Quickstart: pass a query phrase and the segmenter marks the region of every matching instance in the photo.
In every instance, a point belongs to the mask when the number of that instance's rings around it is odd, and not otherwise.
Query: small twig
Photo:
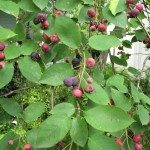
[[[114,63],[111,58],[111,53],[109,49],[108,51],[109,55],[112,66],[112,70],[114,74],[116,74],[115,67],[114,68]]]
[[[141,71],[138,77],[137,89],[139,89],[140,83],[142,76],[142,74],[144,71],[145,66],[147,61],[150,57],[150,56],[147,56],[144,61],[143,64]]]
[[[125,129],[126,135],[127,145],[129,150],[130,150],[129,141],[128,140],[128,136],[127,129]]]
[[[77,115],[80,116],[81,110],[80,105],[78,101],[79,100],[76,100],[77,106],[78,112],[77,110]]]
[[[73,142],[72,140],[69,148],[69,150],[73,149],[72,148],[72,146]]]
[[[54,86],[52,86],[50,92],[51,90],[51,98],[50,103],[52,110],[54,106]]]

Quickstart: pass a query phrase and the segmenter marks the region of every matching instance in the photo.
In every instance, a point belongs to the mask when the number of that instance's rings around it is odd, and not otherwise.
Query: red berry
[[[43,32],[42,36],[44,40],[49,40],[49,39],[48,35]]]
[[[86,85],[85,92],[90,93],[94,91],[94,89],[93,85],[88,85],[87,87]]]
[[[110,99],[110,104],[113,105],[115,104],[113,99]]]
[[[150,48],[150,43],[149,43],[145,46],[148,48]]]
[[[49,27],[49,22],[47,21],[43,21],[45,22],[41,23],[43,29],[48,29]]]
[[[132,112],[128,112],[129,116],[132,117],[133,116]]]
[[[61,148],[63,146],[63,142],[61,141],[56,144],[57,148]]]
[[[135,1],[133,0],[126,0],[127,5],[128,4],[131,4]]]
[[[115,141],[121,148],[123,145],[122,141],[118,138],[116,138]]]
[[[95,9],[91,8],[89,9],[88,9],[87,13],[90,18],[92,18],[96,16],[96,12]]]
[[[0,62],[0,69],[3,69],[5,67],[5,63],[4,62]]]
[[[142,150],[142,144],[136,143],[134,145],[135,150]]]
[[[145,44],[149,43],[149,39],[145,38],[143,41],[144,45]]]
[[[50,40],[53,44],[54,43],[58,42],[59,38],[57,34],[53,34],[50,36]]]
[[[144,10],[143,9],[143,5],[141,4],[137,4],[136,6],[136,10],[137,9],[140,11]]]
[[[133,140],[136,144],[137,143],[141,141],[142,139],[141,135],[135,134],[134,133]]]
[[[92,83],[93,81],[92,77],[88,77],[86,81],[89,83]]]
[[[49,52],[50,51],[50,47],[49,44],[45,43],[44,43],[41,48],[42,48],[43,52]]]
[[[97,29],[98,25],[98,21],[96,20],[94,20],[90,22],[90,26],[95,26]]]
[[[13,140],[9,140],[8,143],[8,145],[13,145],[14,141]]]
[[[94,67],[95,63],[96,63],[94,59],[93,58],[89,58],[87,59],[86,60],[86,65],[90,68]]]
[[[98,26],[98,30],[101,32],[107,31],[106,30],[107,28],[105,24],[101,24]]]
[[[149,120],[148,125],[150,128],[150,122]]]
[[[5,54],[2,52],[0,52],[0,60],[4,60],[5,58]]]
[[[78,98],[82,96],[82,90],[79,88],[75,88],[73,91],[73,95]]]
[[[95,25],[91,26],[90,25],[90,30],[93,31],[97,30],[96,29]]]
[[[54,16],[63,15],[63,12],[59,10],[56,10],[54,14]]]
[[[39,13],[37,16],[37,17],[40,23],[41,22],[42,23],[46,21],[47,17],[48,16],[44,13]]]
[[[0,43],[0,51],[3,51],[5,48],[5,44],[4,43]]]
[[[32,148],[30,144],[25,144],[24,146],[24,150],[32,150]]]

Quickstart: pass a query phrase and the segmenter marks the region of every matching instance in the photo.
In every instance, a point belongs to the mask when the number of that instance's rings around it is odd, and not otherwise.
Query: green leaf
[[[88,136],[88,130],[86,122],[83,117],[78,116],[78,117],[73,119],[72,122],[72,126],[70,131],[70,135],[73,141],[73,142],[82,147],[84,147],[86,143]]]
[[[139,73],[139,69],[138,71],[137,69],[132,67],[128,67],[128,71],[133,74],[133,75],[138,76],[140,72]]]
[[[53,86],[57,86],[63,84],[63,80],[67,77],[73,76],[73,71],[70,65],[71,64],[59,63],[57,64],[55,64],[46,69],[43,74],[40,80],[40,83],[49,85]]]
[[[55,5],[57,9],[65,11],[70,11],[76,8],[81,2],[81,0],[58,0],[60,1],[56,1],[56,5]]]
[[[41,124],[40,128],[36,129],[32,129],[27,135],[27,139],[28,143],[29,143],[35,148],[46,148],[54,146],[65,137],[69,130],[70,130],[71,126],[71,119],[67,116],[64,114],[56,114],[51,116],[47,119]]]
[[[29,123],[33,121],[36,121],[38,117],[40,117],[45,110],[45,103],[43,102],[37,102],[35,103],[30,105],[24,110],[23,115],[25,122]]]
[[[115,103],[115,107],[116,106],[126,111],[129,111],[131,108],[131,103],[127,97],[122,93],[114,89],[111,89],[112,95],[112,99],[113,99]]]
[[[109,8],[113,15],[115,15],[120,12],[121,12],[126,9],[126,1],[124,0],[112,0],[110,4]]]
[[[28,80],[33,82],[38,83],[38,82],[40,79],[42,74],[41,69],[39,65],[36,61],[33,61],[30,57],[26,56],[25,57],[20,59],[18,63],[19,65],[20,70],[23,76]]]
[[[123,40],[122,43],[123,46],[127,48],[132,48],[132,43],[128,40]]]
[[[79,29],[75,23],[72,19],[65,16],[57,16],[56,19],[55,26],[56,32],[58,35],[61,41],[68,46],[75,49],[79,47],[81,43],[81,34],[79,30]]]
[[[14,32],[18,35],[14,37],[13,40],[18,41],[20,41],[25,40],[26,36],[25,28],[23,24],[21,23],[17,23],[14,29]]]
[[[91,93],[86,93],[85,91],[85,94],[89,99],[97,104],[106,105],[109,103],[109,98],[104,89],[99,85],[95,82],[93,80],[92,85],[93,85],[95,90]],[[81,85],[83,90],[84,89],[85,89],[87,85],[87,82],[86,84],[83,80]]]
[[[19,57],[21,55],[21,51],[20,46],[12,45],[8,45],[5,49],[4,51],[6,60],[13,59]]]
[[[54,107],[50,112],[52,114],[59,114],[63,113],[69,116],[71,116],[75,113],[75,109],[74,105],[70,104],[72,103],[67,103],[65,102],[60,104],[59,104]]]
[[[126,28],[127,24],[127,16],[125,12],[119,13],[118,14],[114,16],[109,9],[109,8],[107,5],[105,8],[104,6],[102,12],[104,17],[104,19],[105,17],[108,21],[116,26],[123,28]]]
[[[21,53],[24,55],[29,55],[33,52],[37,50],[39,47],[39,46],[35,41],[29,40],[24,40],[21,46]]]
[[[96,36],[92,36],[89,40],[89,43],[90,47],[91,47],[96,50],[103,51],[105,51],[111,48],[116,47],[120,45],[121,45],[121,41],[116,37],[111,35],[94,35]]]
[[[138,18],[132,18],[129,22],[131,27],[134,28],[136,28],[140,26],[141,25],[140,22],[136,19]]]
[[[0,37],[0,42],[4,41],[13,37],[17,35],[16,34],[10,30],[4,28],[0,26],[0,34],[1,32]]]
[[[87,4],[94,5],[94,1],[92,0],[81,0],[85,3],[83,4]]]
[[[106,85],[109,86],[116,87],[119,91],[123,93],[127,93],[128,91],[127,87],[124,85],[124,77],[120,75],[113,75],[115,76],[111,76],[107,81]]]
[[[19,104],[14,100],[9,98],[2,98],[1,100],[0,98],[0,103],[3,109],[9,114],[13,116],[19,116],[19,115],[21,112],[21,108]]]
[[[14,72],[14,68],[13,63],[7,63],[6,62],[5,67],[6,68],[0,69],[0,88],[1,88],[8,84],[11,80],[13,76]]]
[[[135,33],[136,39],[142,41],[147,37],[145,33],[145,32],[142,31],[144,30],[136,30]]]
[[[18,3],[19,5],[19,7],[26,11],[31,12],[37,12],[41,10],[34,4],[32,0],[22,0]]]
[[[132,82],[130,83],[131,89],[131,93],[133,98],[135,102],[139,103],[140,95],[139,91],[137,89]]]
[[[134,121],[126,112],[121,109],[114,106],[107,106],[101,105],[86,111],[84,114],[86,120],[90,125],[99,130],[109,132],[115,132],[124,129],[133,123]]]
[[[106,136],[98,134],[93,134],[95,135],[92,135],[89,137],[88,146],[90,150],[120,150],[120,148],[115,141],[115,140]]]
[[[32,0],[34,4],[42,10],[48,5],[48,1],[50,0],[43,0],[45,1],[37,0]]]
[[[19,12],[19,8],[18,4],[15,3],[11,1],[1,0],[0,1],[0,10],[3,11],[8,14],[15,16],[17,19]]]
[[[150,105],[150,98],[146,95],[144,93],[140,93],[140,99],[144,102]]]
[[[123,59],[116,57],[118,56],[115,56],[111,55],[111,60],[115,63],[119,65],[126,66],[128,65],[126,60],[122,58]]]
[[[89,7],[83,6],[85,7],[82,7],[78,16],[78,21],[81,22],[87,22],[91,20],[89,16],[88,18],[87,12],[90,7]]]
[[[138,105],[138,112],[140,120],[142,124],[143,125],[147,125],[149,121],[149,114],[148,110],[143,107],[142,105]]]

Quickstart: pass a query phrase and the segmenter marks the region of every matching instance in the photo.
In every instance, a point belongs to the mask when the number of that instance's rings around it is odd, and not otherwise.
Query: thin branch
[[[110,50],[108,50],[109,55],[112,66],[112,70],[114,74],[116,74],[115,67],[114,68],[114,63],[111,58],[112,55],[111,54]]]
[[[77,104],[77,110],[78,108],[77,115],[80,116],[81,110],[80,105],[78,101],[79,100],[76,100]]]
[[[142,79],[142,74],[144,71],[145,66],[147,61],[150,57],[150,55],[146,57],[143,63],[143,65],[139,76],[138,77],[137,89],[139,89],[140,85],[141,77]]]
[[[125,129],[126,135],[127,145],[129,150],[130,150],[130,144],[129,146],[128,136],[127,129]]]
[[[50,103],[52,110],[54,106],[54,100],[55,102],[54,95],[54,86],[52,86],[50,92],[51,90],[51,98]]]

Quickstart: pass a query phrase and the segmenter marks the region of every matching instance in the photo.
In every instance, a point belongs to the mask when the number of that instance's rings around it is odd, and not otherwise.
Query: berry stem
[[[78,112],[77,110],[77,115],[80,116],[81,111],[79,102],[77,101],[79,100],[76,100],[77,106]]]
[[[130,150],[130,147],[128,139],[128,134],[127,129],[125,129],[126,137],[128,149]]]
[[[50,90],[51,92],[51,97],[50,104],[52,110],[54,106],[54,86],[51,86]]]

